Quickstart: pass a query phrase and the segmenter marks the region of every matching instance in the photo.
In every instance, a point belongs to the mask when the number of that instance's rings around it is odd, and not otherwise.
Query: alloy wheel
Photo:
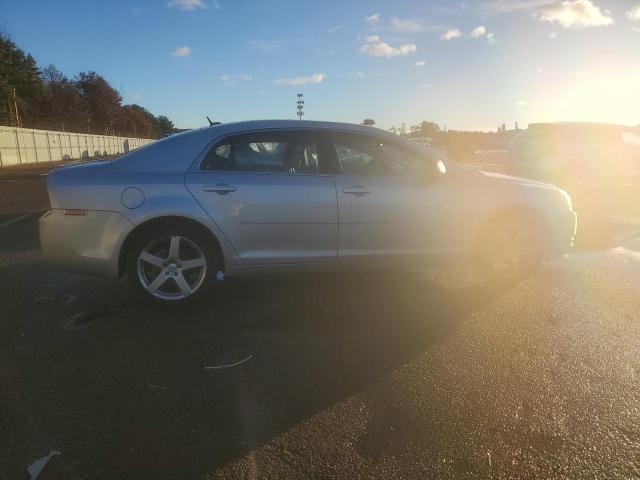
[[[506,278],[515,278],[525,275],[534,268],[541,259],[543,247],[541,240],[534,228],[526,224],[521,224],[511,228],[500,228],[494,235],[494,242],[491,248],[491,255],[489,261],[489,266],[499,277]]]
[[[206,277],[207,262],[204,254],[197,244],[185,237],[179,236],[170,236],[153,240],[144,247],[138,256],[137,265],[138,279],[145,290],[154,297],[164,300],[182,300],[194,294],[202,285]]]

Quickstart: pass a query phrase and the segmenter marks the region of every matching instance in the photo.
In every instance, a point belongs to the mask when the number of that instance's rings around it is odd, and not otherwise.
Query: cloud
[[[409,19],[404,20],[397,17],[392,17],[390,20],[390,30],[393,31],[403,33],[417,33],[422,32],[441,31],[446,30],[446,27],[439,25],[425,25]]]
[[[274,84],[279,85],[288,85],[297,86],[309,84],[317,84],[322,82],[326,79],[327,75],[324,73],[318,73],[308,76],[303,76],[288,78],[280,78],[273,81]]]
[[[611,25],[614,21],[609,11],[601,9],[594,4],[593,0],[490,0],[481,4],[481,11],[487,15],[504,14],[531,11],[533,16],[539,20],[559,24],[566,28],[581,28]],[[638,6],[638,15],[640,15],[640,4]],[[633,8],[627,15],[634,10]]]
[[[174,51],[172,55],[175,57],[186,57],[191,55],[192,54],[192,50],[190,47],[186,46],[182,46],[180,47],[179,47]]]
[[[450,29],[443,33],[440,37],[440,39],[448,41],[461,37],[462,35],[461,31],[459,29],[455,28],[456,29]]]
[[[203,9],[207,7],[202,0],[172,0],[166,4],[171,8],[177,8],[184,11],[193,11],[199,9]]]
[[[350,72],[346,74],[347,78],[366,78],[366,74],[364,72],[358,71],[356,72]]]
[[[428,30],[428,28],[418,23],[411,20],[403,20],[397,17],[393,17],[390,21],[392,29],[398,32],[408,33],[412,33],[423,32]]]
[[[414,64],[415,67],[425,67],[426,65],[426,61],[422,60],[418,60],[420,61],[416,61]]]
[[[548,38],[552,39],[556,39],[558,37],[558,33],[556,32],[551,32],[548,34]]]
[[[129,101],[136,101],[141,99],[142,98],[142,94],[138,93],[131,93],[127,95]]]
[[[523,100],[521,100],[517,102],[514,105],[517,107],[522,107],[526,106],[526,102]]]
[[[632,27],[632,31],[640,33],[640,27]]]
[[[483,26],[478,26],[471,31],[470,36],[473,38],[479,38],[485,35],[486,33],[486,28]]]
[[[385,42],[382,41],[379,36],[375,35],[366,38],[366,42],[360,49],[360,51],[371,57],[384,57],[389,58],[397,56],[405,56],[416,52],[417,48],[415,44],[410,43],[401,45],[394,47]]]
[[[224,74],[222,77],[222,81],[226,84],[230,86],[231,86],[235,85],[236,81],[249,81],[253,79],[250,75],[244,74],[230,75],[232,74]]]
[[[332,34],[344,28],[344,26],[342,25],[336,25],[328,30],[328,33],[331,34]]]
[[[552,4],[557,0],[493,0],[485,2],[480,6],[483,13],[489,15],[506,14],[524,11],[529,11]]]
[[[489,45],[492,45],[496,43],[496,41],[494,33],[487,32],[486,27],[482,26],[478,26],[470,32],[469,37],[475,39],[479,39],[484,37]]]
[[[418,84],[417,88],[422,89],[426,89],[431,87],[431,84],[428,83]]]
[[[381,19],[381,18],[380,14],[376,13],[365,18],[365,21],[370,24],[373,25],[375,25],[379,23]]]
[[[633,21],[638,20],[640,20],[640,4],[638,4],[627,11],[625,15],[628,19]]]
[[[565,28],[582,28],[600,26],[606,26],[613,23],[613,19],[609,14],[607,10],[603,11],[598,7],[593,4],[591,0],[568,0],[558,4],[550,5],[542,8],[539,13],[535,15],[539,20],[554,23],[558,23]]]

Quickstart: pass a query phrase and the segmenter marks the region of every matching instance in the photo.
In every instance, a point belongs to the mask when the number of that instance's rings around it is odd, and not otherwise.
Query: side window
[[[366,176],[375,175],[410,176],[434,170],[434,161],[395,144],[371,137],[356,135],[340,135],[334,137],[334,146],[337,158],[343,174],[348,175],[362,175]]]
[[[302,134],[276,132],[271,134],[266,133],[251,135],[242,135],[230,138],[215,146],[207,153],[201,165],[202,170],[242,171],[255,172],[278,172],[296,174],[311,174],[318,173],[318,149],[315,141],[311,136]]]
[[[379,143],[380,150],[386,154],[385,159],[388,171],[393,175],[410,176],[433,172],[435,163],[437,159],[419,155],[419,154],[391,143]],[[436,168],[440,168],[439,164]]]
[[[228,144],[223,144],[212,148],[205,157],[202,163],[202,168],[208,170],[233,170],[233,164],[231,158],[231,146]]]
[[[350,175],[370,175],[383,174],[381,167],[381,160],[366,152],[361,146],[356,146],[352,143],[358,143],[347,140],[339,139],[334,145],[338,161],[340,165],[343,174]]]

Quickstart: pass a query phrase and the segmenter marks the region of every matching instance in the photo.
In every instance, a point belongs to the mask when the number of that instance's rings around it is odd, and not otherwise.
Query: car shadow
[[[0,254],[9,254],[23,252],[29,250],[36,250],[40,248],[38,225],[38,218],[45,212],[44,211],[27,212],[11,215],[0,215]]]
[[[64,453],[53,467],[63,478],[113,478],[117,477],[202,478],[283,434],[299,424],[367,388],[452,335],[473,314],[506,293],[510,287],[487,282],[459,287],[445,285],[416,274],[326,274],[244,279],[223,284],[202,303],[192,308],[153,308],[140,302],[125,284],[54,273],[41,263],[1,267],[0,276],[25,285],[15,288],[15,298],[0,310],[6,321],[1,330],[11,348],[5,348],[2,388],[21,403],[14,410],[23,413],[4,426],[26,438],[35,437],[41,449],[56,448]],[[21,459],[32,452],[14,444],[10,457]],[[42,281],[27,293],[22,291],[34,277]]]

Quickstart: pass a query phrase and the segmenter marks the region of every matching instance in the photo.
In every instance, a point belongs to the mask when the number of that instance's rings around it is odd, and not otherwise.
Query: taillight
[[[89,213],[87,209],[64,209],[63,211],[64,215],[77,216],[85,216]]]

